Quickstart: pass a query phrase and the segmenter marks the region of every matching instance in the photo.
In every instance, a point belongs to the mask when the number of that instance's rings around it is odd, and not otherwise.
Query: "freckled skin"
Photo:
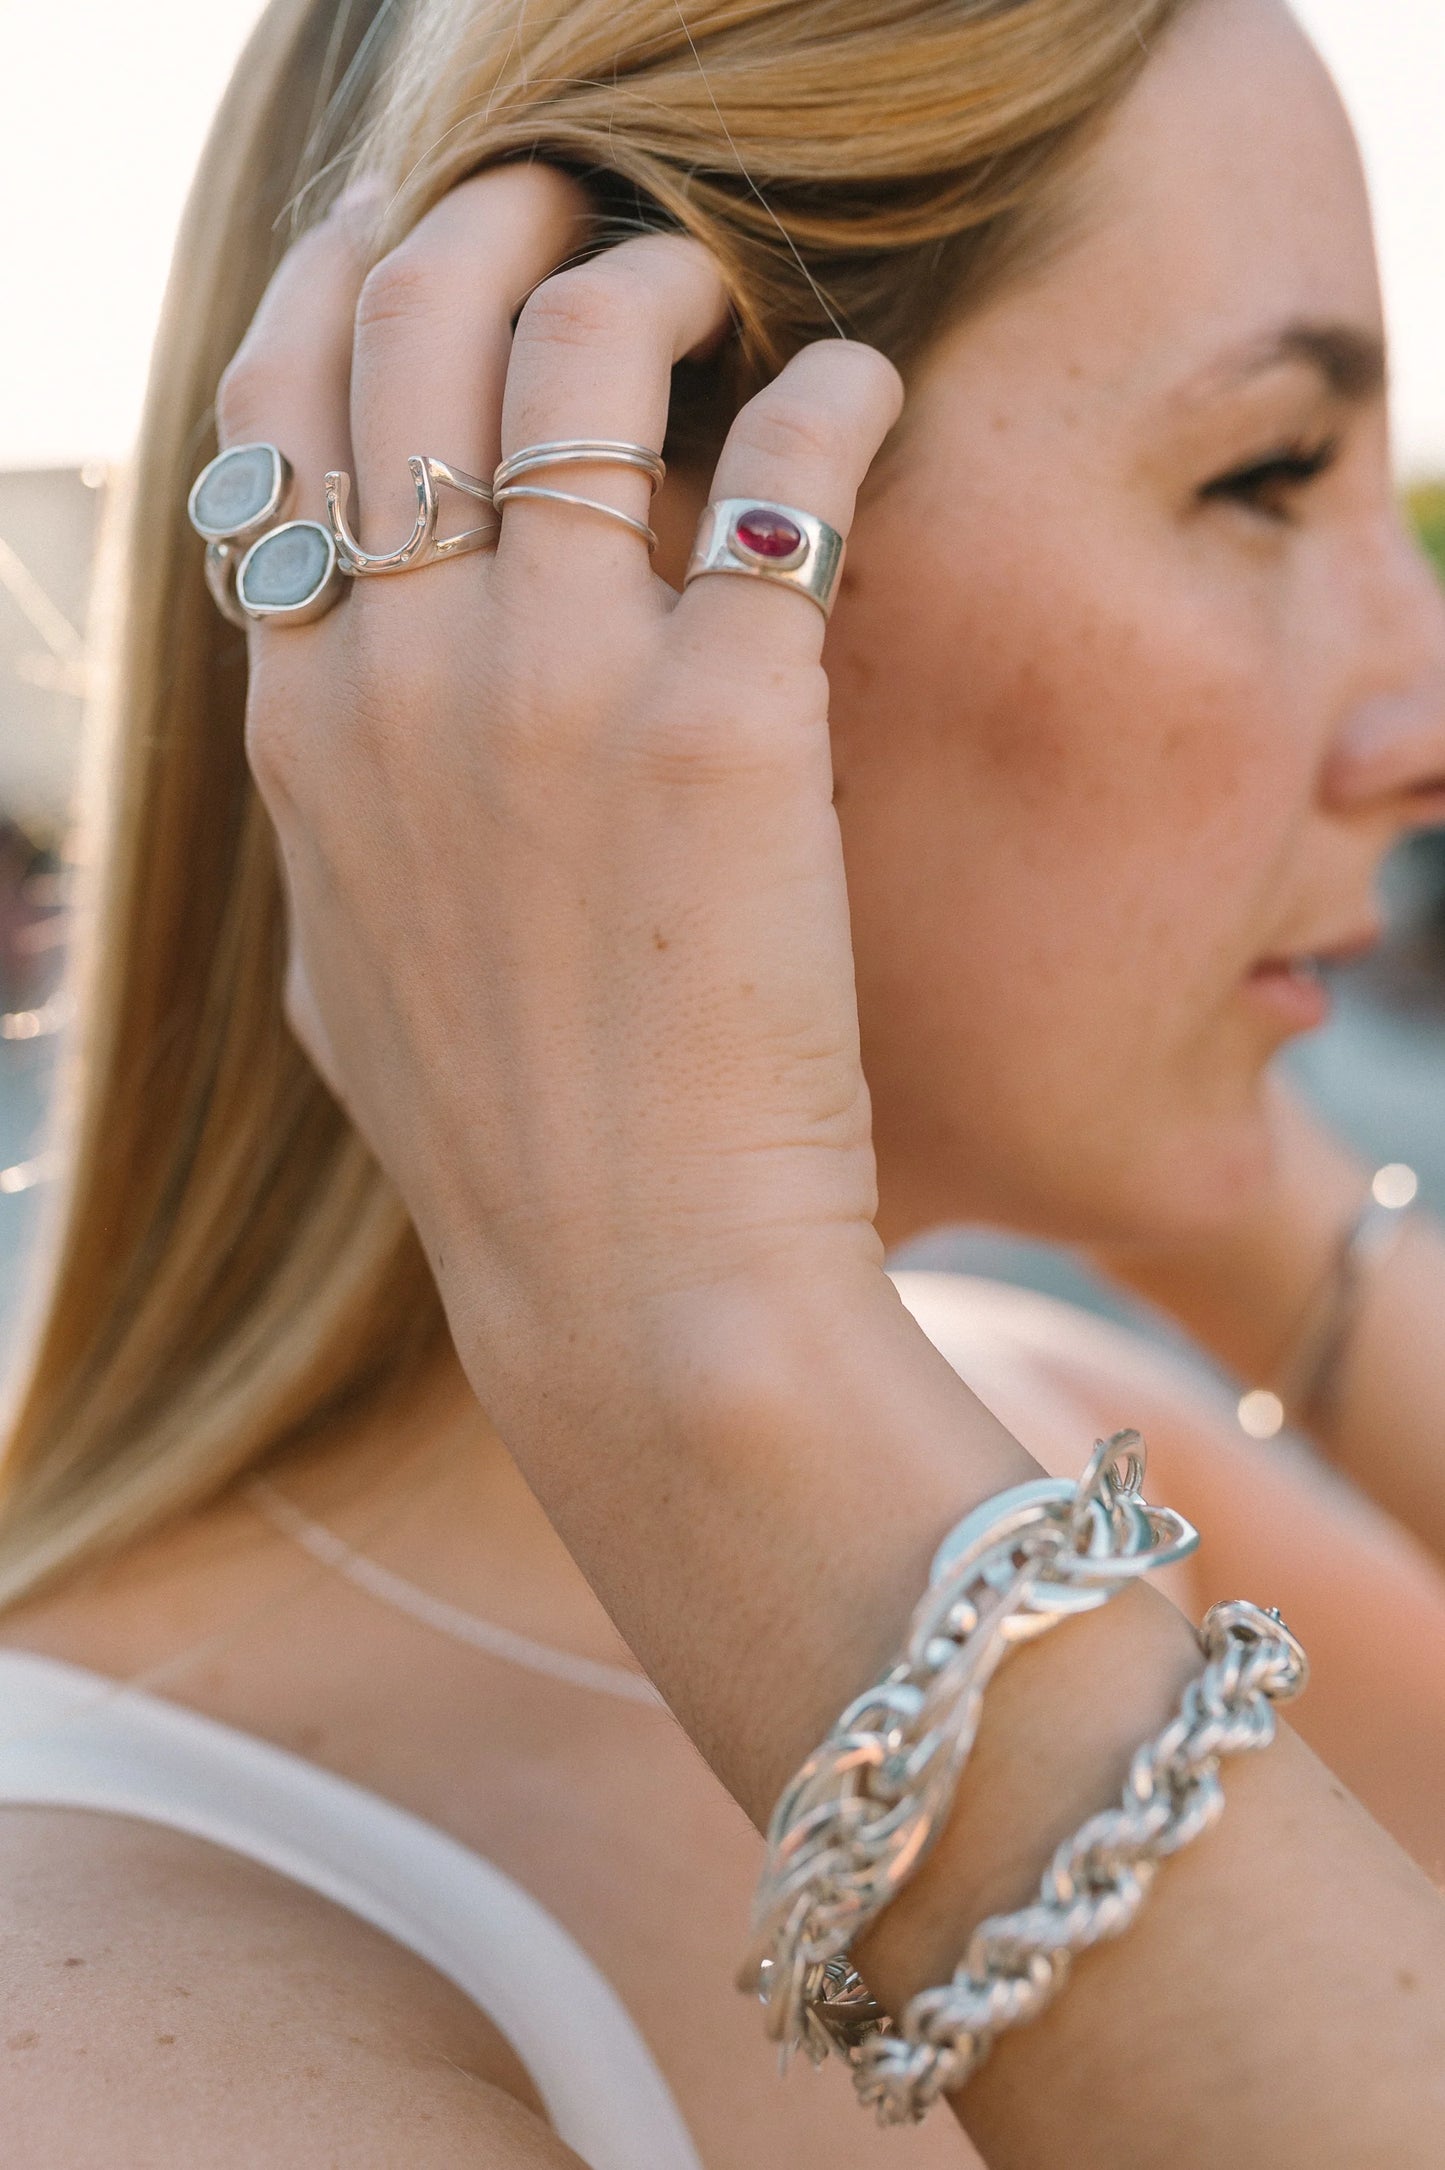
[[[1241,981],[1260,959],[1317,947],[1365,924],[1378,859],[1408,822],[1440,816],[1443,616],[1438,595],[1397,520],[1382,400],[1342,403],[1299,363],[1220,390],[1221,363],[1296,317],[1380,330],[1368,209],[1353,144],[1332,88],[1290,18],[1268,0],[1202,0],[1132,94],[1131,124],[1104,141],[1085,178],[1078,230],[1063,253],[946,336],[915,381],[903,427],[863,499],[829,647],[835,756],[887,1238],[948,1218],[978,1217],[1080,1239],[1185,1236],[1237,1211],[1268,1170],[1261,1079],[1285,1034],[1241,1000]],[[1326,434],[1340,443],[1338,463],[1275,517],[1199,494],[1228,469]],[[1389,756],[1347,785],[1352,744],[1383,732]]]

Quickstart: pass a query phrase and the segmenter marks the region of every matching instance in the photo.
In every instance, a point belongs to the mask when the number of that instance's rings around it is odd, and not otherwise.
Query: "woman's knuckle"
[[[295,799],[301,779],[298,735],[282,704],[255,700],[248,704],[244,734],[247,763],[264,802],[274,812],[278,805]]]
[[[373,266],[362,283],[356,310],[356,323],[360,332],[380,330],[429,314],[435,307],[442,284],[431,250],[403,243]]]
[[[255,434],[270,397],[271,373],[256,350],[243,347],[226,367],[217,388],[215,405],[218,429],[223,441],[236,442]]]
[[[658,703],[635,722],[630,734],[632,752],[650,779],[693,790],[762,783],[769,792],[789,785],[800,754],[807,754],[806,734],[781,732],[764,687],[761,699],[739,698],[734,687],[721,679],[709,684],[692,683],[682,697]]]
[[[587,347],[628,333],[635,326],[641,300],[636,279],[599,261],[551,277],[535,289],[524,308],[518,329],[528,337],[565,347]]]
[[[805,401],[784,394],[770,398],[764,395],[748,409],[738,424],[747,449],[768,462],[808,466],[831,465],[840,452],[840,431],[825,411]]]

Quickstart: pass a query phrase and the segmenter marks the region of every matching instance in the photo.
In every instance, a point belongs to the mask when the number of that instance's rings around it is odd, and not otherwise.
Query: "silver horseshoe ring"
[[[492,506],[492,485],[431,455],[410,455],[408,461],[417,497],[417,514],[412,533],[398,549],[384,553],[367,552],[349,528],[346,516],[352,482],[347,472],[331,471],[324,477],[328,524],[335,542],[341,570],[349,577],[357,578],[403,572],[483,548],[496,539],[496,525],[474,529],[438,540],[439,488],[450,488]]]

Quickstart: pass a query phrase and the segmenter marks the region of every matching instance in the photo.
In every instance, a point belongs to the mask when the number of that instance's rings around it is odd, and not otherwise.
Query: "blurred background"
[[[63,966],[75,783],[95,644],[90,581],[98,533],[135,435],[149,346],[184,191],[225,80],[261,6],[254,0],[45,0],[0,0],[0,260],[11,333],[0,345],[0,1346],[23,1286],[26,1254],[54,1167],[47,1154],[46,1113],[64,1039]],[[1332,65],[1357,123],[1374,192],[1395,358],[1399,476],[1411,513],[1445,576],[1445,294],[1440,245],[1445,229],[1445,0],[1297,0],[1297,10]],[[1341,975],[1335,1022],[1290,1058],[1315,1100],[1371,1157],[1414,1164],[1427,1200],[1445,1209],[1445,832],[1411,842],[1388,872],[1391,936],[1381,954]],[[906,1262],[988,1271],[1115,1307],[1064,1255],[964,1229],[913,1246]]]

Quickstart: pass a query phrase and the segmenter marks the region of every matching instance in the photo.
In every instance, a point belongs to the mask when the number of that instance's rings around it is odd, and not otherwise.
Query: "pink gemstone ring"
[[[845,542],[837,530],[812,514],[770,501],[742,498],[713,501],[704,510],[684,578],[684,586],[707,574],[727,574],[753,578],[796,589],[819,607],[826,618],[830,613],[843,560]]]

